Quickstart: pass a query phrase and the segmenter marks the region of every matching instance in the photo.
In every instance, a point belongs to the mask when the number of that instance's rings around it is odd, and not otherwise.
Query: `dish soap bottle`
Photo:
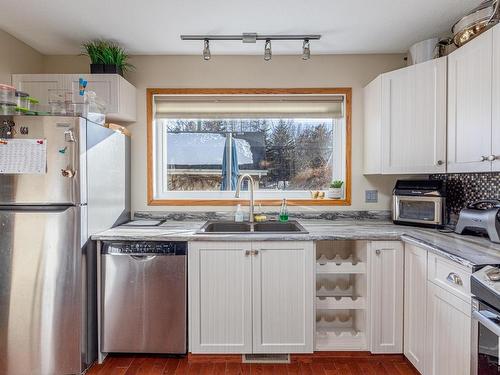
[[[244,221],[243,212],[241,208],[241,204],[238,204],[237,207],[234,218],[235,222],[242,222]]]
[[[279,215],[279,221],[282,222],[287,222],[288,220],[288,211],[286,199],[283,199]]]

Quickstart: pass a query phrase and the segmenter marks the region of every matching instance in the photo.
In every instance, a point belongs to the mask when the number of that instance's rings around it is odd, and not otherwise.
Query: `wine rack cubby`
[[[315,347],[317,351],[342,350],[367,350],[367,344],[367,249],[367,242],[361,241],[338,240],[340,241],[317,241],[316,246],[316,334]]]

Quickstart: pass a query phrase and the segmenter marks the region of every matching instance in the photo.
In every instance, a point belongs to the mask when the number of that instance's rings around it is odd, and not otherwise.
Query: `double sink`
[[[196,232],[199,234],[235,234],[242,233],[240,234],[277,233],[307,234],[308,233],[303,226],[294,220],[286,222],[271,221],[258,223],[225,221],[209,221],[203,225],[201,229]]]

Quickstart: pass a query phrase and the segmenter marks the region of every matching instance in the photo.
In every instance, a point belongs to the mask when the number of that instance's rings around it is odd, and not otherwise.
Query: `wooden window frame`
[[[352,116],[352,88],[243,88],[239,89],[217,88],[208,89],[204,88],[148,88],[146,93],[147,97],[147,201],[149,206],[233,206],[239,204],[245,204],[249,200],[239,199],[154,199],[153,162],[153,101],[154,95],[274,95],[345,95],[346,149],[345,194],[345,199],[287,199],[289,206],[351,206],[351,190]],[[276,206],[282,202],[278,199],[261,199],[254,202],[266,206]]]

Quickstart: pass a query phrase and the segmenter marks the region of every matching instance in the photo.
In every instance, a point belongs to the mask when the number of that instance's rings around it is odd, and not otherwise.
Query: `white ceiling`
[[[263,34],[288,34],[319,33],[323,35],[321,41],[311,41],[311,53],[390,53],[405,52],[415,42],[447,33],[454,22],[467,11],[478,5],[482,0],[245,0],[28,0],[3,1],[0,16],[0,27],[44,54],[75,54],[80,52],[81,41],[97,38],[113,39],[121,43],[133,54],[200,54],[203,42],[180,40],[179,34],[239,34],[243,32],[255,32]],[[236,42],[211,42],[211,54],[262,54],[263,42],[248,45]],[[301,41],[282,42],[275,41],[272,46],[274,54],[297,54],[301,48]]]

